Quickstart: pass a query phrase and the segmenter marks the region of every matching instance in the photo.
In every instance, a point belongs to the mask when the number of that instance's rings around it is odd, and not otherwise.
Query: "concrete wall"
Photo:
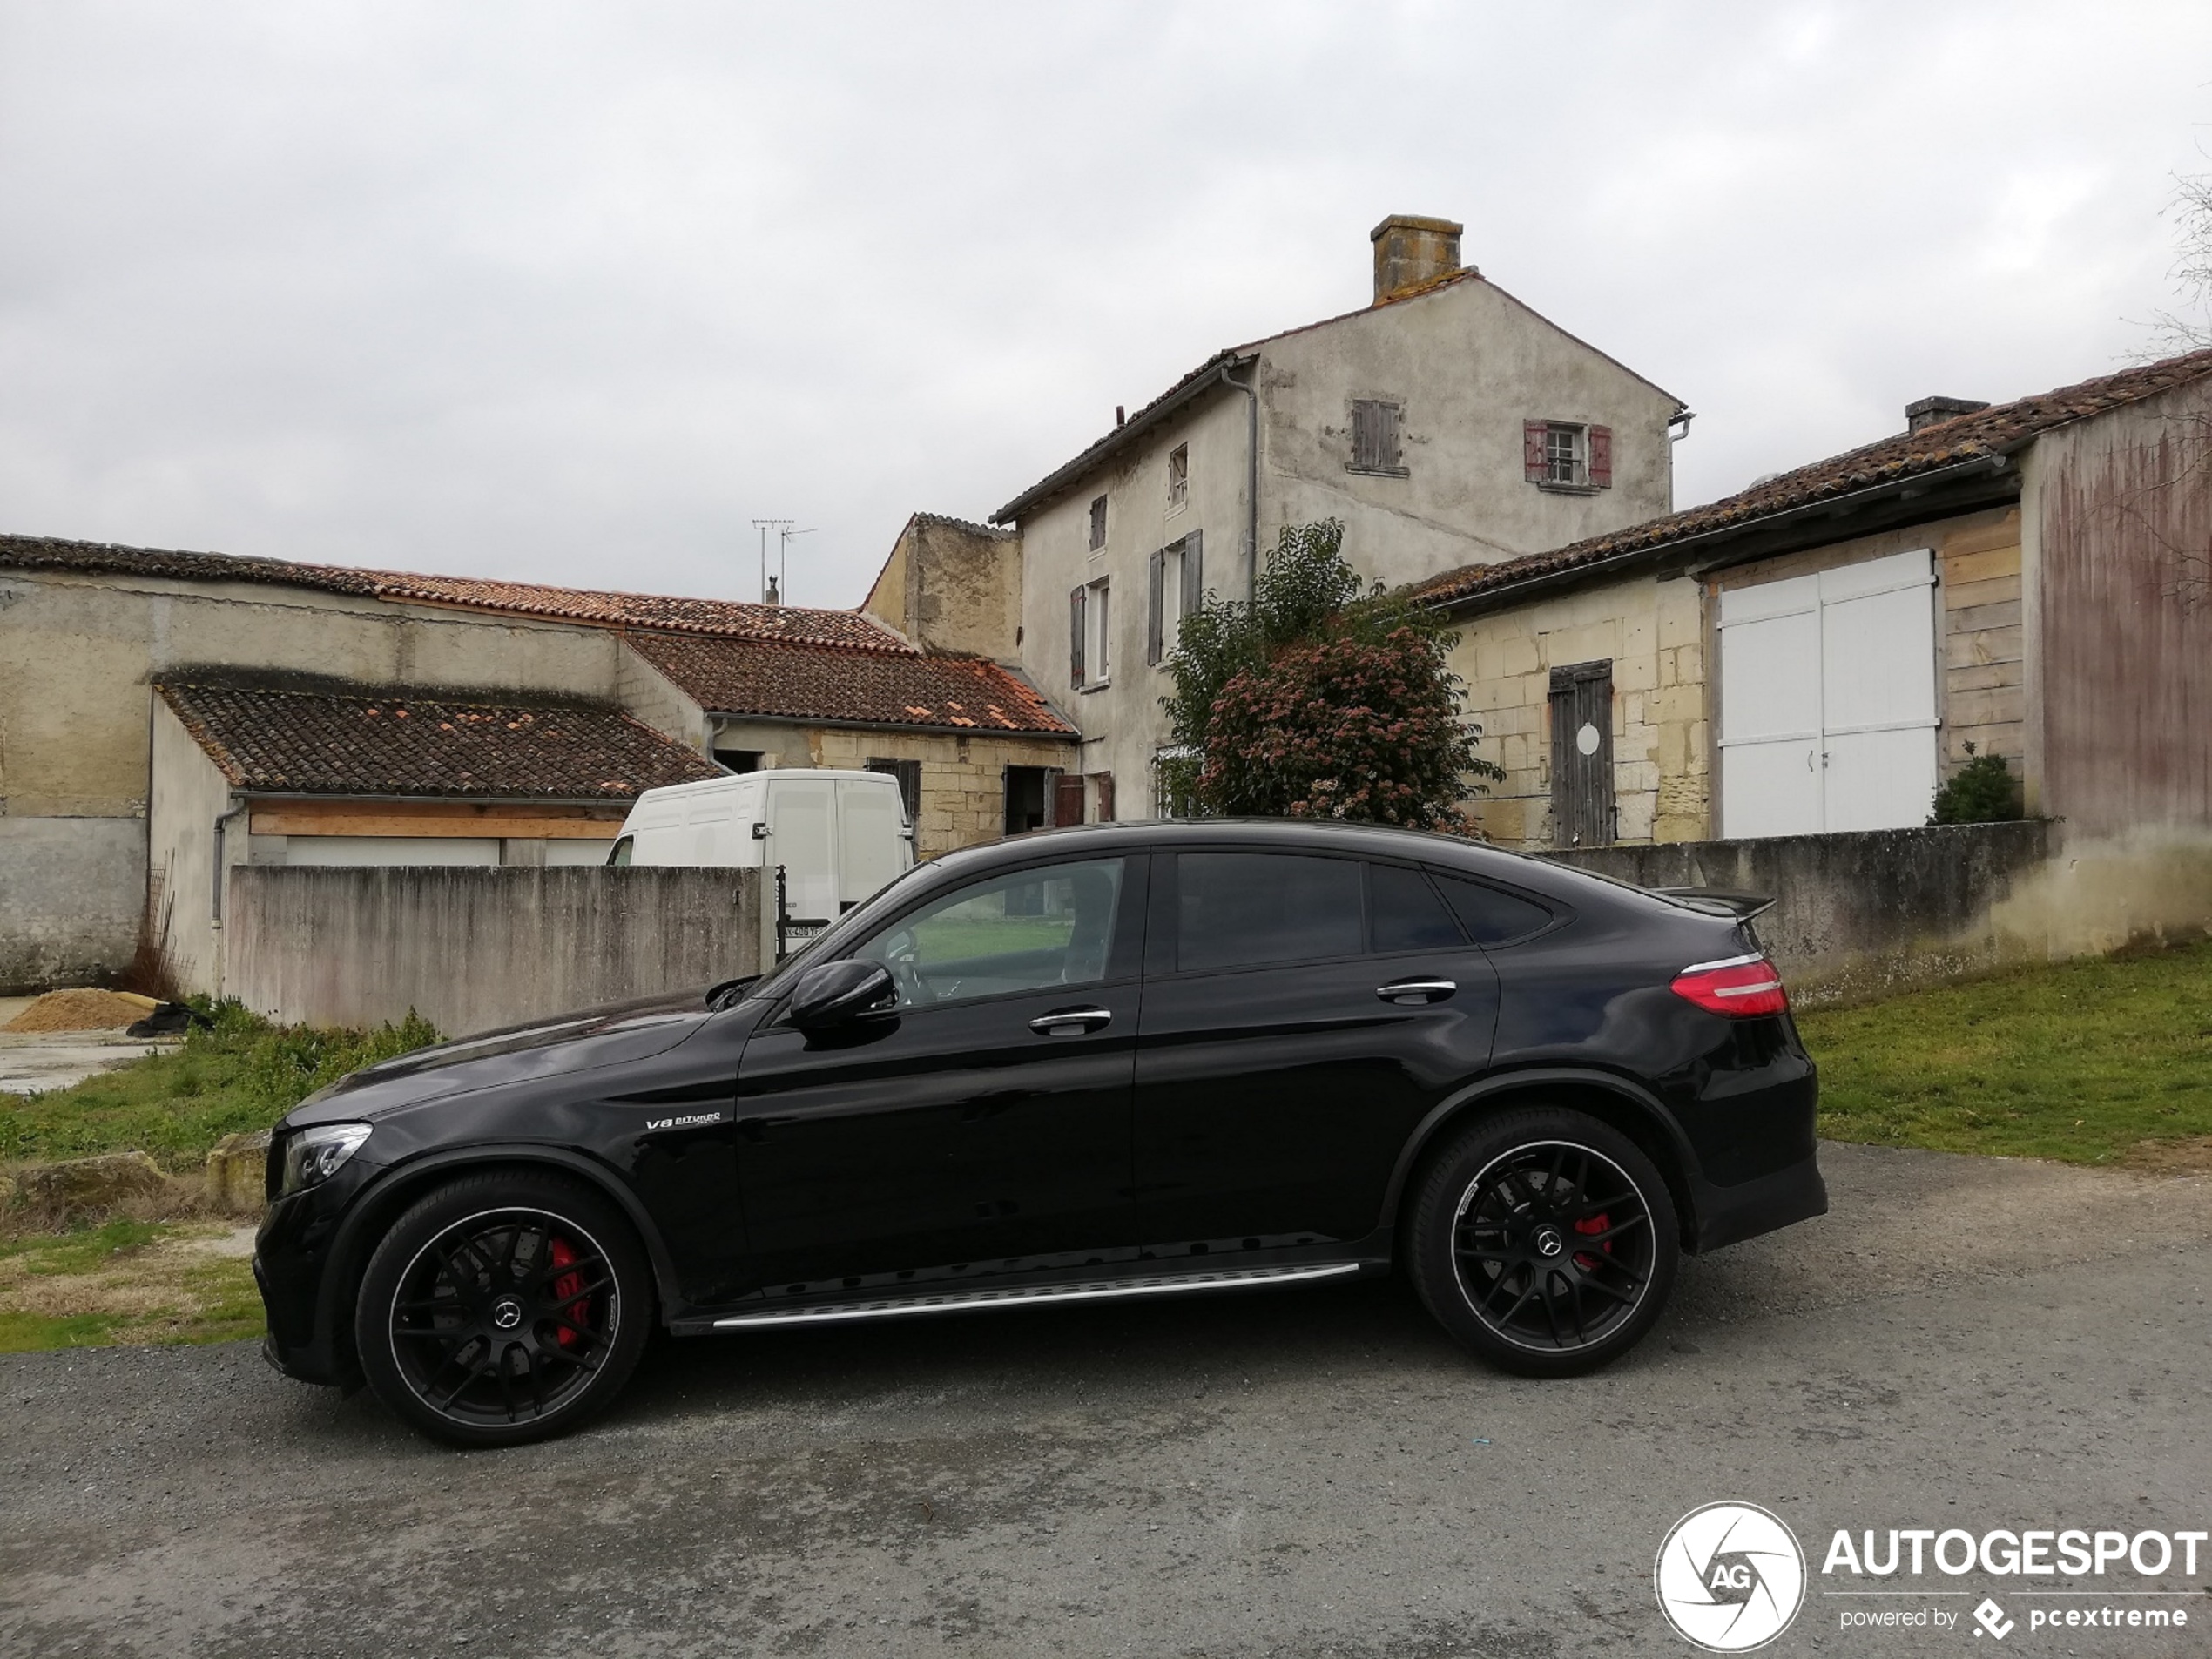
[[[147,823],[150,871],[145,887],[149,934],[177,988],[190,993],[218,994],[223,988],[216,871],[218,819],[224,820],[220,855],[226,867],[248,861],[253,840],[247,813],[232,812],[236,802],[226,780],[166,704],[156,698],[152,723],[152,796]]]
[[[146,823],[136,817],[0,817],[0,995],[109,980],[131,961],[139,934],[146,856]]]
[[[2158,826],[2212,826],[2212,388],[2202,382],[2044,435],[2034,444],[2024,475],[2030,529],[2029,705],[2040,719],[2029,739],[2032,783],[2040,811],[2067,819],[2071,833],[2108,836]]]
[[[1648,887],[1709,886],[1771,894],[1778,903],[1755,924],[1801,1005],[1854,999],[1953,978],[2050,954],[2044,934],[2022,929],[2015,914],[1992,914],[2039,879],[2055,846],[2056,827],[2039,819],[2016,823],[1603,848],[1546,854],[1555,861]]]
[[[280,1022],[369,1028],[403,1018],[411,1008],[452,1036],[557,1015],[603,1002],[695,987],[759,971],[761,887],[758,872],[735,870],[541,868],[246,868],[233,871],[225,936],[226,989],[256,1012]]]

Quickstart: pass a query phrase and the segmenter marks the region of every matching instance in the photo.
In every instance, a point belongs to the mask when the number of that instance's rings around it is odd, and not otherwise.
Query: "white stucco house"
[[[1553,323],[1460,261],[1460,225],[1400,215],[1372,231],[1374,299],[1365,308],[1221,351],[991,516],[1021,535],[1020,668],[1074,715],[1082,734],[1079,761],[1056,782],[1055,822],[1150,816],[1157,808],[1155,762],[1166,735],[1159,703],[1179,617],[1206,591],[1239,598],[1250,593],[1256,550],[1272,546],[1282,526],[1334,517],[1346,524],[1345,554],[1365,576],[1395,586],[1605,534],[1672,510],[1671,444],[1691,418],[1681,400]]]

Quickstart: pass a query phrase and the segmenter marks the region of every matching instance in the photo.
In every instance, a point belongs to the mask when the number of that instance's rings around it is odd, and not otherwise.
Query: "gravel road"
[[[1460,1356],[1398,1282],[670,1344],[652,1353],[617,1413],[576,1439],[511,1453],[459,1454],[415,1439],[373,1403],[281,1380],[247,1347],[92,1351],[0,1358],[0,1652],[10,1655],[577,1656],[787,1654],[1524,1656],[1691,1653],[1662,1626],[1649,1588],[1652,1556],[1669,1524],[1698,1503],[1737,1496],[1780,1514],[1813,1556],[1814,1595],[1774,1652],[1974,1652],[1967,1635],[1840,1633],[1819,1557],[1835,1527],[2202,1527],[2212,1482],[2205,1275],[2212,1182],[1830,1146],[1831,1217],[1687,1265],[1675,1311],[1637,1355],[1595,1379],[1540,1385],[1490,1374]],[[2188,1632],[2127,1648],[2123,1634],[2013,1640],[2038,1652],[2204,1652],[2211,1609]]]

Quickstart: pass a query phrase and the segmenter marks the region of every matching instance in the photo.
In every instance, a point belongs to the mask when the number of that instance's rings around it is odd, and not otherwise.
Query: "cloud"
[[[1464,219],[1469,257],[1514,293],[1687,399],[1703,416],[1676,456],[1684,504],[1899,427],[1905,401],[1933,390],[2000,399],[2108,369],[2140,343],[2128,324],[2166,299],[2169,174],[2195,169],[2212,16],[2195,5],[1742,5],[1543,11],[1449,5],[232,5],[0,9],[0,494],[9,529],[523,578],[750,596],[756,516],[819,527],[793,550],[795,599],[854,603],[909,509],[986,514],[1217,347],[1361,303],[1372,223],[1395,210]]]

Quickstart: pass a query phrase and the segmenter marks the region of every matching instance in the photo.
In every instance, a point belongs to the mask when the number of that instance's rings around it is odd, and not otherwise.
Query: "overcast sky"
[[[2137,354],[2170,293],[2172,174],[2212,167],[2212,4],[1603,5],[1161,4],[118,4],[0,0],[0,530],[734,598],[756,597],[755,517],[793,517],[793,600],[856,604],[910,509],[984,516],[1217,348],[1365,303],[1372,224],[1391,211],[1463,219],[1466,257],[1504,287],[1689,401],[1699,417],[1676,453],[1678,506],[1901,428],[1903,404],[1929,392],[2000,400],[2107,371]]]

